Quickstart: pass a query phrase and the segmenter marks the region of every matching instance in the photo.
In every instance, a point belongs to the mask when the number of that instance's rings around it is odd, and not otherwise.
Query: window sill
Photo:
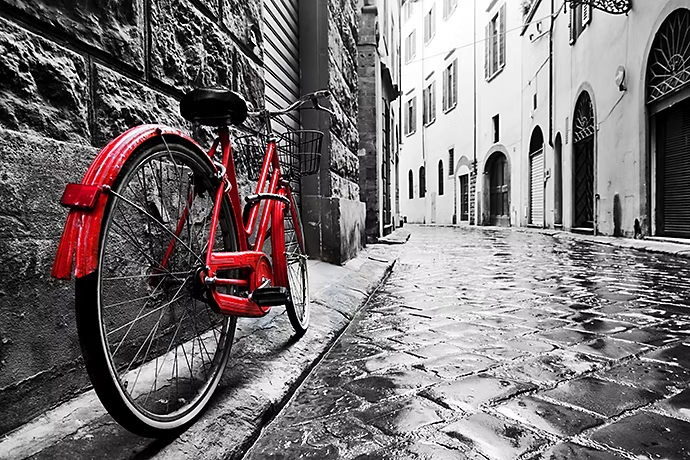
[[[408,137],[409,137],[415,134],[416,132],[416,130],[412,131],[408,133],[405,133],[405,136]]]
[[[433,124],[436,120],[436,118],[432,119],[434,120],[429,121],[429,122],[424,124],[425,129],[427,127],[428,127]]]
[[[487,82],[491,82],[497,76],[501,73],[505,67],[505,64],[504,64],[501,66],[492,74],[486,79]]]
[[[448,113],[453,110],[457,107],[457,102],[451,106],[443,111],[444,114]]]

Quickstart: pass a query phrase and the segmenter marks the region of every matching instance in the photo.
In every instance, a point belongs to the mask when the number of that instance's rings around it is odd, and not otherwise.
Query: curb
[[[106,413],[92,390],[42,415],[0,439],[0,459],[51,458],[92,459],[152,458],[161,459],[208,459],[212,458],[239,459],[259,436],[262,429],[290,399],[303,381],[345,330],[356,314],[369,300],[393,269],[397,258],[374,246],[366,248],[344,266],[336,266],[317,261],[310,262],[312,307],[310,328],[300,340],[296,340],[284,309],[275,309],[264,318],[239,320],[235,341],[225,373],[205,412],[183,433],[172,439],[151,439],[139,437],[124,430]]]
[[[649,253],[654,253],[670,255],[690,259],[690,239],[687,243],[683,242],[675,242],[662,239],[656,239],[655,237],[638,239],[598,235],[589,235],[577,233],[556,229],[529,227],[510,227],[463,225],[441,224],[406,224],[422,227],[445,227],[478,230],[508,231],[522,233],[535,233],[549,236],[560,239],[567,239],[583,241],[621,248],[637,250]]]

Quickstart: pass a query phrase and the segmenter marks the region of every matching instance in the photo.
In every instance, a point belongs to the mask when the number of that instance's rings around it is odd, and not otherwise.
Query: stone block
[[[262,15],[262,2],[251,1],[221,0],[223,4],[223,22],[233,36],[249,50],[251,50],[259,59],[263,53],[263,43],[262,28],[263,24]]]
[[[50,270],[67,213],[58,203],[67,182],[79,182],[96,152],[93,148],[79,144],[65,143],[12,131],[0,130],[0,211],[0,251],[3,255],[0,270],[0,341],[0,434],[13,429],[52,406],[65,400],[86,386],[87,379],[80,362],[80,352],[75,328],[73,284],[50,279]]]
[[[355,256],[364,247],[365,237],[364,232],[365,204],[357,200],[350,200],[342,198],[333,198],[310,195],[304,195],[302,199],[305,233],[309,255],[330,263],[341,264]]]
[[[234,46],[231,38],[221,31],[219,26],[201,12],[188,0],[151,0],[151,74],[155,80],[183,91],[197,86],[220,86],[231,87],[233,79],[233,54]]]
[[[160,123],[185,130],[190,129],[190,123],[186,122],[179,114],[178,101],[171,97],[160,93],[146,87],[140,83],[130,79],[101,66],[96,66],[95,105],[96,129],[94,135],[94,144],[101,147],[121,133],[134,126],[146,123]]]
[[[330,162],[330,170],[342,177],[353,181],[357,179],[359,170],[359,158],[341,142],[339,138],[331,135]]]
[[[85,144],[89,142],[88,111],[89,92],[87,82],[87,66],[83,57],[23,29],[4,19],[0,19],[0,53],[3,57],[0,61],[0,127],[57,139]]]
[[[68,2],[49,0],[1,0],[0,2],[20,10],[57,30],[59,34],[67,36],[74,40],[95,48],[136,69],[144,72],[144,4],[144,0],[113,0],[102,2],[87,0],[76,0]]]

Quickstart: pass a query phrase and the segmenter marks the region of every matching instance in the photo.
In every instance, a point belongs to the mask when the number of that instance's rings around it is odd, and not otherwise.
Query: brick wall
[[[189,130],[188,124],[179,116],[177,101],[191,86],[220,85],[239,90],[256,108],[263,105],[261,2],[234,0],[130,0],[57,2],[49,0],[0,0],[0,139],[0,435],[88,387],[75,329],[73,284],[50,279],[50,268],[67,212],[57,204],[66,182],[79,182],[99,147],[127,128],[145,122],[159,122]],[[356,131],[341,121],[337,137],[350,150],[356,143]],[[349,179],[355,166],[341,160],[333,169],[334,177]],[[356,191],[345,182],[338,193],[349,197]]]

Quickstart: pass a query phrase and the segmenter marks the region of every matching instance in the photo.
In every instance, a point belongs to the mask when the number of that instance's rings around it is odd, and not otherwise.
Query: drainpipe
[[[473,159],[470,179],[474,174],[475,188],[474,197],[468,195],[468,201],[474,199],[474,225],[478,226],[478,201],[476,198],[477,194],[476,193],[478,181],[477,166],[477,76],[476,49],[477,45],[476,24],[476,4],[477,0],[473,0]],[[468,220],[472,220],[472,216],[468,216]],[[468,188],[470,185],[468,182]]]
[[[550,4],[549,47],[549,130],[548,141],[550,148],[554,147],[553,139],[554,101],[554,45],[553,41],[554,17],[554,0],[551,0]]]

